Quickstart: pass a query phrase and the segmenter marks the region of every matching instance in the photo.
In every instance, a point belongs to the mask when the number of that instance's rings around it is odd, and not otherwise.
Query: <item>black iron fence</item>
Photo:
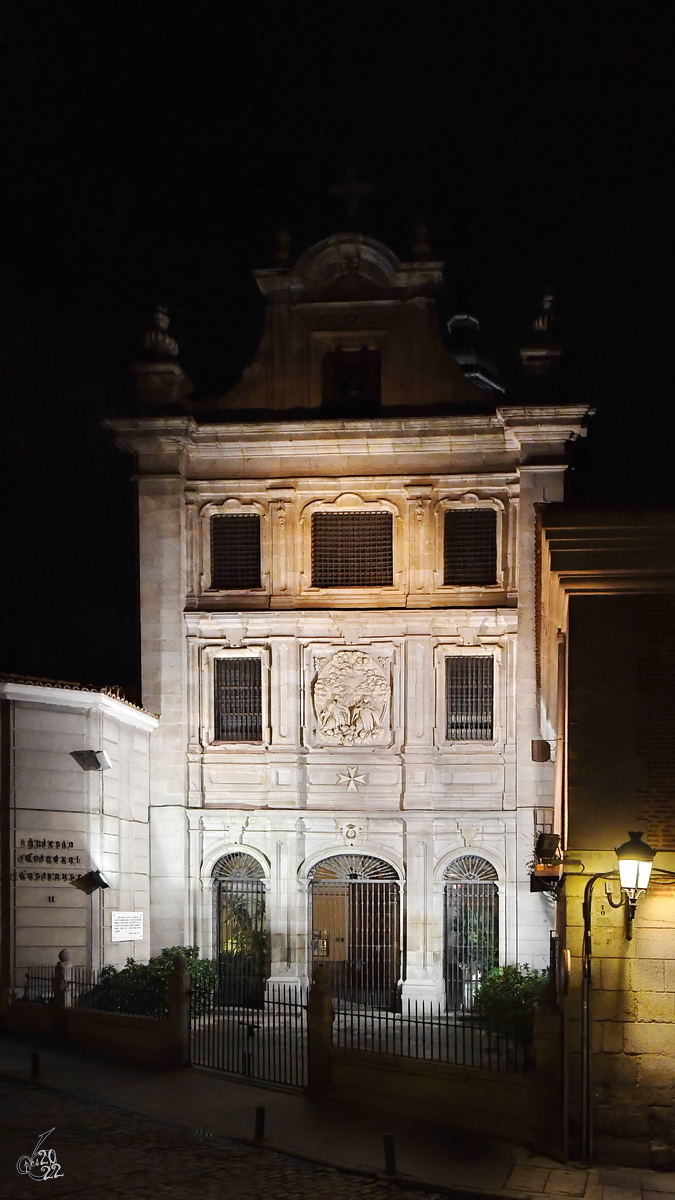
[[[194,1065],[208,1067],[289,1087],[307,1086],[307,990],[268,983],[265,989],[251,1001],[250,979],[246,975],[239,986],[230,972],[221,968],[215,979],[192,979],[190,998],[191,1018],[191,1060]]]
[[[222,963],[210,973],[192,977],[190,995],[191,1063],[289,1087],[305,1087],[308,1080],[307,1030],[307,989],[269,983],[252,988],[248,971],[239,980],[230,963]],[[420,1060],[512,1072],[525,1072],[533,1065],[532,1022],[514,1014],[514,1020],[496,1020],[469,1008],[453,1010],[435,1002],[399,1002],[402,1012],[343,1001],[336,1002],[332,1045],[346,1049],[382,1053]],[[167,1014],[167,977],[143,978],[113,972],[108,968],[97,971],[74,967],[66,970],[65,1005],[85,1010],[164,1018]],[[33,964],[27,970],[23,999],[53,1003],[54,967]]]
[[[167,978],[159,976],[155,978],[142,978],[111,971],[109,967],[96,970],[80,967],[71,967],[65,969],[65,1006],[87,1010],[145,1016],[160,1019],[167,1016]],[[55,967],[51,966],[31,964],[27,968],[23,999],[35,1002],[53,1003]]]
[[[23,999],[39,1003],[51,1003],[53,996],[53,988],[54,966],[39,964],[30,964],[27,969],[25,979]]]
[[[415,1001],[408,1003],[400,1013],[383,1010],[367,1010],[358,1006],[342,1005],[336,1010],[333,1028],[333,1045],[352,1050],[371,1051],[433,1062],[523,1073],[533,1064],[532,1039],[530,1031],[523,1028],[522,1021],[506,1022],[498,1027],[490,1026],[476,1012],[443,1010],[442,1004]]]

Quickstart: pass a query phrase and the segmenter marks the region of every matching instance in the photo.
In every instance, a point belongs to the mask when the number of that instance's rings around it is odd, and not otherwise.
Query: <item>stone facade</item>
[[[2,909],[5,920],[2,969],[4,987],[23,987],[26,967],[33,962],[54,965],[61,948],[69,949],[73,966],[98,967],[108,963],[122,965],[128,955],[147,960],[149,952],[149,812],[150,736],[158,722],[153,716],[112,697],[80,689],[0,680],[0,703],[2,707],[3,829]],[[112,942],[111,912],[143,912],[144,941]],[[102,871],[110,886],[87,896],[71,883],[94,868]],[[103,770],[84,770],[72,754],[85,751],[105,751],[108,761]]]
[[[151,788],[152,948],[194,940],[207,955],[215,949],[213,869],[224,853],[246,852],[260,864],[266,883],[272,979],[305,981],[310,971],[309,879],[312,867],[325,857],[358,851],[393,866],[403,893],[400,977],[404,997],[443,1000],[443,871],[466,847],[495,866],[500,896],[500,960],[546,963],[552,910],[545,897],[529,894],[529,869],[537,821],[553,807],[555,763],[532,762],[531,742],[541,734],[535,675],[535,505],[562,497],[566,443],[583,433],[584,408],[494,406],[491,396],[465,381],[438,334],[434,291],[440,280],[440,264],[401,265],[378,243],[342,235],[306,254],[293,272],[261,272],[258,280],[269,301],[266,331],[258,358],[235,390],[213,407],[259,410],[256,420],[200,423],[193,416],[146,416],[110,422],[120,446],[135,457],[139,491],[143,701],[162,716],[154,743]],[[393,575],[388,587],[317,587],[312,583],[312,514],[388,512],[393,518]],[[446,656],[490,656],[494,661],[494,727],[489,740],[447,740],[444,686]],[[321,355],[372,343],[382,358],[380,415],[340,418],[320,409]],[[443,526],[447,510],[483,507],[496,513],[497,569],[490,586],[456,586],[443,583]],[[231,655],[261,659],[262,737],[256,744],[215,740],[214,671],[218,660]],[[261,527],[261,586],[237,591],[220,589],[212,581],[209,529],[213,517],[256,513]],[[440,406],[430,415],[393,415],[403,405],[430,404]],[[315,409],[312,421],[295,418],[302,407]],[[281,422],[274,409],[294,410],[292,419]]]
[[[670,512],[583,512],[557,505],[542,511],[540,536],[541,598],[538,641],[543,725],[560,744],[555,823],[564,849],[564,879],[558,891],[558,928],[561,948],[558,998],[564,1035],[560,1049],[566,1077],[560,1116],[562,1145],[572,1158],[584,1154],[599,1162],[672,1169],[675,1162],[675,845],[672,834],[675,806],[673,771],[675,732],[672,703],[675,675],[672,632],[675,615],[675,520]],[[623,907],[613,908],[620,898],[615,851],[631,829],[641,829],[657,852],[648,892],[638,899],[632,939],[626,939]],[[584,1009],[583,896],[595,874],[590,919],[590,952],[586,957],[589,1001]]]

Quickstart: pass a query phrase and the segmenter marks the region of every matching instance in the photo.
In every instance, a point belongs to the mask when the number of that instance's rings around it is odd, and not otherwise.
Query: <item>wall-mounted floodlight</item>
[[[542,832],[538,836],[534,853],[534,860],[530,876],[530,891],[550,893],[555,896],[557,892],[557,886],[562,875],[563,861],[560,852],[560,835]]]
[[[111,769],[112,765],[111,761],[107,753],[102,750],[83,750],[79,751],[72,751],[71,755],[84,771],[102,771]]]
[[[642,840],[642,831],[629,831],[629,840],[616,849],[618,863],[620,883],[627,907],[626,916],[626,935],[629,939],[632,935],[632,922],[635,916],[638,896],[648,888],[655,854],[658,852]]]
[[[90,895],[99,888],[109,888],[110,885],[104,875],[98,870],[93,870],[73,881],[71,885],[84,892],[85,894]]]

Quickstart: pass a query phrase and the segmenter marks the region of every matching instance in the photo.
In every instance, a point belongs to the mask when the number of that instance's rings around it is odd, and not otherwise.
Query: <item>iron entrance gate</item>
[[[445,971],[447,1008],[454,1011],[472,1009],[476,990],[494,967],[498,965],[498,893],[496,872],[490,863],[475,855],[464,855],[452,861],[445,873]]]
[[[267,954],[265,916],[265,886],[262,867],[252,856],[241,853],[231,853],[221,859],[215,869],[214,899],[217,905],[216,926],[218,933],[217,953],[222,1001],[227,1004],[261,1005],[264,998],[267,973]]]
[[[311,879],[312,965],[322,964],[326,967],[328,979],[336,1004],[353,1004],[378,1008],[394,1008],[400,969],[400,892],[397,874],[389,864],[370,856],[341,854],[323,860],[313,869]]]
[[[269,957],[265,921],[265,885],[261,866],[251,855],[233,852],[221,858],[214,871],[214,927],[216,931],[216,953],[211,972],[191,981],[191,1063],[291,1087],[305,1087],[307,1082],[306,1027],[306,992],[267,982]]]

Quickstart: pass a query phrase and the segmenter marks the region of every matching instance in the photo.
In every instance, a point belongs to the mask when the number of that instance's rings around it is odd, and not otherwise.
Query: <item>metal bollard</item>
[[[33,1051],[31,1054],[31,1061],[30,1076],[31,1080],[35,1080],[39,1079],[40,1067],[40,1058],[39,1053]]]
[[[255,1125],[254,1140],[259,1141],[263,1140],[265,1135],[265,1107],[256,1107],[255,1112]]]
[[[383,1138],[385,1165],[385,1174],[393,1176],[397,1175],[396,1165],[394,1139],[393,1134],[383,1134]]]

